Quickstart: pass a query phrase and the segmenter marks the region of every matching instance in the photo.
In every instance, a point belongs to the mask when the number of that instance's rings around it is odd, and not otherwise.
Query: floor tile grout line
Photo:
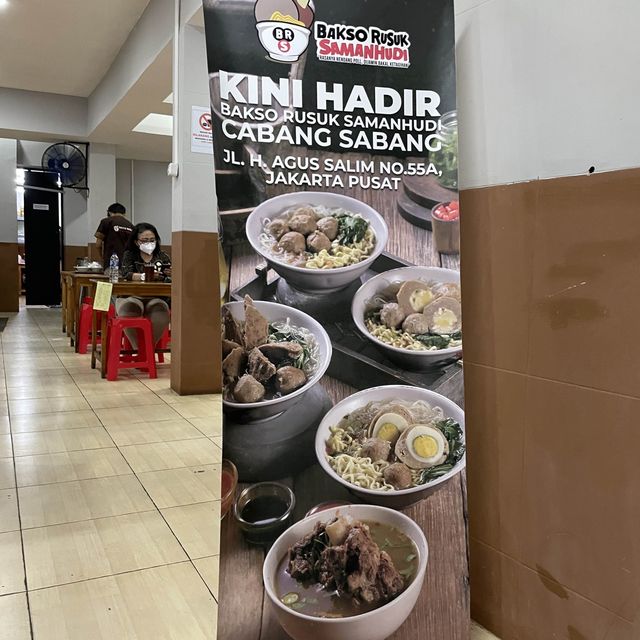
[[[191,563],[208,590],[216,603],[216,605],[220,605],[218,599],[200,571],[195,563],[195,560],[202,560],[208,558],[218,558],[218,562],[219,564],[220,553],[209,556],[205,556],[201,558],[192,559],[190,558]]]
[[[13,433],[11,427],[11,410],[9,402],[7,400],[7,414],[9,418],[9,426],[11,442],[12,461],[13,467],[15,489],[16,505],[18,520],[18,524],[20,528],[20,537],[25,594],[29,624],[29,631],[31,639],[33,640],[34,633],[28,585],[27,580],[27,572],[24,539],[22,524],[22,517],[20,507],[20,498],[18,489],[17,470],[15,459],[13,441]],[[0,332],[0,357],[2,358],[3,370],[2,374],[6,390],[7,377],[6,379],[6,366],[5,357],[2,339],[2,335]]]
[[[101,580],[112,578],[145,571],[184,564],[191,564],[193,567],[193,561],[188,557],[182,560],[133,569],[128,570],[105,575],[98,576],[75,581],[40,587],[31,590],[32,592],[43,591],[50,589],[54,589]],[[196,560],[203,559],[201,558],[196,558]],[[214,557],[212,556],[204,556],[207,557]],[[24,593],[22,592],[14,592],[17,593]]]
[[[112,445],[91,447],[76,449],[69,449],[58,451],[53,451],[41,453],[29,453],[17,455],[15,453],[12,458],[35,457],[49,455],[55,455],[65,453],[76,453],[84,451],[96,451],[96,450],[117,448],[119,451],[121,447],[139,446],[196,440],[201,440],[203,439],[211,441],[211,438],[203,435],[192,437],[185,437],[177,439],[163,440],[148,442],[149,441],[142,442],[110,446]],[[24,433],[31,434],[52,433],[61,430],[51,430],[28,432],[22,432],[15,435],[21,435]],[[75,429],[68,429],[68,431],[76,431],[85,428],[100,428],[98,427],[79,427]],[[106,427],[102,426],[113,442],[113,438]],[[182,465],[188,467],[199,466],[197,465]],[[218,463],[203,463],[206,464],[220,464]],[[182,468],[180,467],[170,467],[173,468]],[[217,446],[217,443],[212,443]]]
[[[36,484],[22,485],[14,488],[20,489],[57,484],[64,484],[72,482],[79,482],[87,480],[120,477],[132,475],[131,473],[127,472],[128,473],[116,474],[112,474],[104,476],[91,477],[87,478],[80,478],[73,480],[66,480],[59,482],[38,483]],[[174,469],[145,472],[141,473],[160,473],[164,471],[170,471],[185,468],[187,469],[191,467],[178,467]],[[221,467],[221,463],[213,463],[210,465],[199,465],[202,466],[213,466],[217,465]],[[207,502],[211,500],[206,500],[187,504],[197,504],[201,502]],[[139,474],[133,473],[140,482]],[[161,507],[165,509],[170,507]],[[182,506],[181,504],[176,506]]]
[[[182,550],[207,589],[211,594],[217,606],[217,601],[208,585],[197,569],[185,547],[174,531],[170,524],[165,517],[161,509],[145,487],[137,472],[133,468],[121,450],[120,446],[114,440],[110,433],[108,434],[115,446],[127,465],[131,470],[143,490],[165,523],[167,527]],[[91,409],[107,432],[109,431],[95,410],[91,406]],[[150,390],[155,396],[159,398],[155,391]],[[80,390],[83,395],[86,401],[83,390]],[[132,445],[123,445],[127,447]],[[202,503],[193,503],[197,505]],[[188,506],[186,505],[177,505],[180,506]],[[195,425],[191,425],[196,429]]]
[[[97,412],[88,401],[86,393],[79,385],[73,377],[63,361],[58,357],[66,373],[69,374],[73,382],[78,389],[82,397],[89,405],[88,409],[82,409],[77,411],[91,411],[95,416],[99,423],[107,432],[107,434],[131,471],[131,474],[119,474],[116,476],[106,476],[109,477],[117,477],[123,475],[131,475],[135,476],[142,489],[148,497],[150,501],[154,506],[154,509],[145,510],[144,512],[150,512],[157,511],[163,519],[169,529],[186,556],[186,560],[181,561],[178,563],[167,563],[170,564],[177,564],[189,562],[200,578],[205,587],[211,595],[217,606],[217,600],[212,590],[204,579],[194,562],[180,540],[175,533],[156,502],[149,493],[143,484],[137,472],[133,470],[129,462],[124,455],[121,449],[126,446],[137,446],[135,445],[118,445],[113,438],[108,428],[101,419]],[[174,409],[174,411],[179,417],[187,422],[192,426],[205,438],[212,442],[215,446],[219,446],[199,428],[195,425],[191,424],[188,418],[186,418]],[[154,389],[146,388],[157,397],[161,403],[167,406],[171,406],[171,403],[166,402],[163,397],[159,396]],[[209,502],[221,501],[218,498],[217,500],[192,503],[189,504],[203,504]],[[46,454],[27,454],[27,456],[18,456],[21,457],[33,457],[33,455],[53,455],[45,453]],[[180,440],[185,440],[200,439],[200,436],[193,438],[180,438]],[[123,573],[129,573],[142,570],[142,568]],[[18,493],[17,480],[15,477],[16,493]],[[218,553],[213,556],[219,558],[220,549],[218,547]],[[44,525],[47,526],[58,526],[70,523],[60,523],[60,525]],[[26,578],[26,565],[25,568],[25,587],[27,587]],[[72,451],[54,452],[55,453],[69,453]],[[44,588],[53,588],[61,585],[52,585],[53,586]],[[23,548],[23,562],[25,561],[24,550]],[[176,467],[176,469],[185,468],[190,468],[189,467]],[[71,480],[70,482],[78,482],[81,480]],[[43,527],[35,527],[25,530],[29,530]],[[153,443],[136,443],[139,444],[155,444]],[[96,520],[102,518],[93,518],[89,520]],[[55,429],[48,429],[44,431],[52,431]],[[174,505],[180,507],[189,505]],[[32,591],[41,590],[40,588],[31,590]],[[168,441],[158,441],[158,443],[166,442]],[[31,629],[32,637],[33,639],[33,629]],[[27,433],[39,433],[37,432],[24,432]],[[59,484],[57,483],[45,483],[48,484]],[[171,507],[164,507],[167,509],[173,508]],[[168,566],[167,564],[157,566]],[[175,442],[174,439],[168,442]],[[113,448],[111,447],[100,447],[103,448]],[[27,588],[27,595],[30,590]],[[31,613],[30,616],[30,626],[31,624]],[[215,420],[215,415],[211,417]],[[14,475],[16,473],[14,465]],[[21,539],[22,537],[22,527],[21,529]],[[156,567],[150,567],[146,569],[155,568]],[[112,576],[102,576],[103,578]],[[42,486],[40,485],[30,485],[33,486]],[[106,517],[115,517],[113,516],[103,516]],[[15,455],[14,457],[14,464],[15,466]],[[212,464],[221,464],[213,462]],[[29,400],[27,399],[18,399],[21,400]],[[142,406],[150,406],[148,405],[139,405]],[[143,472],[146,473],[154,473],[152,472]],[[114,575],[122,575],[120,574],[111,574]],[[74,583],[65,583],[68,584],[76,584]]]
[[[157,508],[154,504],[151,508],[146,508],[139,511],[134,511],[110,515],[85,518],[63,522],[26,527],[22,530],[27,531],[33,531],[41,529],[48,529],[54,527],[59,527],[76,524],[116,518],[148,513],[154,513],[159,510]]]

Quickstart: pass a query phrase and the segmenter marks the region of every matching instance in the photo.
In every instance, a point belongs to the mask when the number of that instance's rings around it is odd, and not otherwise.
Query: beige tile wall
[[[638,640],[640,634],[640,469],[636,453],[640,445],[640,343],[634,336],[640,301],[640,169],[589,176],[546,180],[462,192],[462,271],[465,324],[465,390],[467,415],[472,607],[472,616],[505,640]]]

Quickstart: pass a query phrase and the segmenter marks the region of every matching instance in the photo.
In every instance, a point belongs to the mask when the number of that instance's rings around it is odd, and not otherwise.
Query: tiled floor
[[[180,397],[169,388],[169,365],[160,365],[156,381],[130,372],[115,382],[107,382],[90,368],[89,356],[75,354],[60,330],[60,311],[46,309],[24,309],[10,319],[0,339],[0,640],[107,640],[215,639],[220,510],[221,410],[219,396]]]
[[[0,334],[0,640],[201,640],[214,640],[217,615],[220,499],[221,427],[221,403],[217,396],[180,397],[169,388],[169,365],[160,366],[156,381],[130,373],[115,382],[107,382],[90,369],[89,357],[75,354],[60,330],[60,311],[44,309],[23,309]],[[471,640],[496,640],[492,634],[472,623]]]

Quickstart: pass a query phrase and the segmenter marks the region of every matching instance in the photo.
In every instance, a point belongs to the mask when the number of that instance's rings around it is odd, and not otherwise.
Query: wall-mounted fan
[[[87,164],[86,156],[79,147],[68,142],[54,143],[44,151],[41,162],[43,170],[55,172],[59,174],[61,183],[63,187],[86,188]]]

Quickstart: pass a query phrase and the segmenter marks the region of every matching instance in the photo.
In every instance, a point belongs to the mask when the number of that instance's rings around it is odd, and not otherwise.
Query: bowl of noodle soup
[[[466,461],[464,423],[464,412],[457,404],[440,394],[424,388],[401,385],[390,385],[367,389],[351,395],[334,406],[324,417],[317,430],[315,443],[316,455],[320,465],[328,475],[367,503],[398,509],[415,503],[425,498],[464,469]],[[442,429],[443,433],[457,429],[457,444],[447,436],[448,445],[446,458],[439,465],[422,469],[411,469],[411,485],[401,489],[395,488],[385,480],[385,469],[395,462],[399,462],[392,452],[387,461],[375,461],[361,453],[361,447],[368,438],[367,429],[375,417],[386,412],[394,412],[400,407],[411,414],[410,428]]]
[[[388,302],[396,302],[398,290],[404,283],[424,283],[425,288],[436,293],[431,299],[435,305],[439,299],[450,299],[451,295],[460,299],[460,273],[454,270],[435,267],[412,266],[390,270],[373,277],[361,286],[354,296],[351,311],[353,320],[360,332],[391,360],[405,369],[422,370],[437,367],[460,358],[462,354],[462,334],[446,335],[438,347],[426,345],[407,332],[400,325],[395,329],[384,325],[379,319],[373,320],[370,313]],[[440,336],[431,335],[425,337],[429,340]]]
[[[358,279],[384,250],[388,236],[388,228],[382,216],[367,204],[342,194],[321,192],[301,192],[277,196],[263,202],[251,213],[246,223],[247,238],[255,251],[264,258],[271,267],[292,286],[302,291],[327,293],[345,288]],[[364,232],[356,241],[340,244],[340,236],[330,240],[330,247],[309,252],[306,247],[298,254],[299,260],[281,248],[281,239],[269,235],[270,224],[277,220],[288,222],[302,209],[307,211],[312,210],[317,220],[332,217],[342,218],[351,222],[360,222]]]

